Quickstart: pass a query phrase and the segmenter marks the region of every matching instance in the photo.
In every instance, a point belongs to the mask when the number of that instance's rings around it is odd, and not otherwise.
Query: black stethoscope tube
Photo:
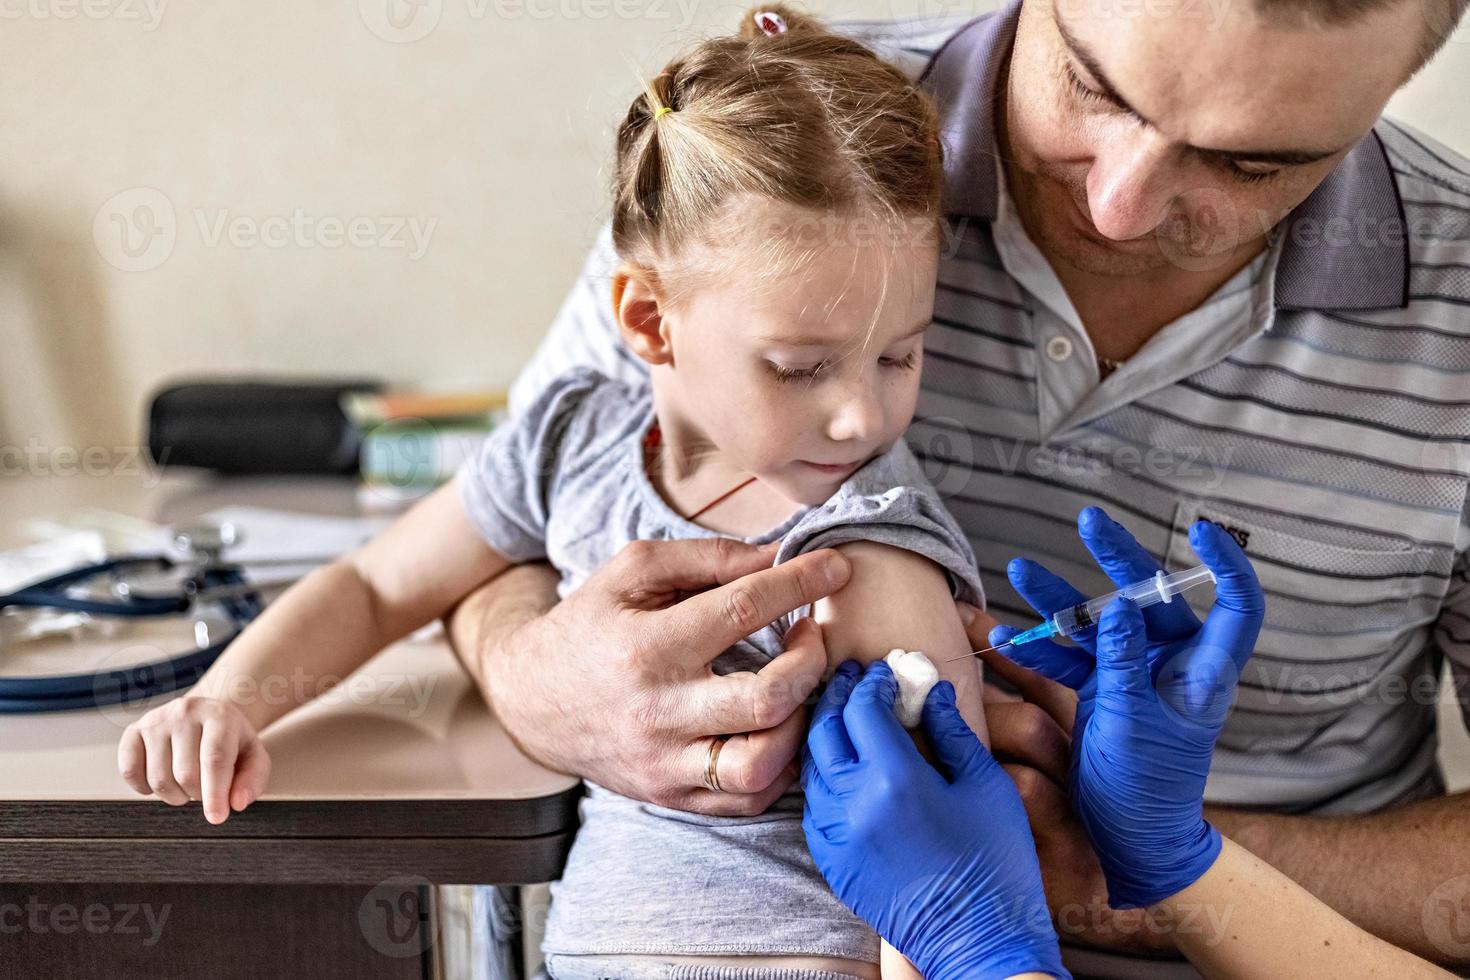
[[[90,708],[135,701],[187,688],[196,682],[236,636],[261,610],[262,604],[257,594],[248,593],[220,601],[237,627],[231,634],[208,646],[158,661],[91,673],[12,678],[0,677],[0,713],[34,713]],[[0,597],[0,607],[45,607],[127,618],[172,615],[189,611],[194,599],[186,591],[177,596],[128,596],[115,602],[67,596],[65,590],[90,578],[146,564],[169,569],[176,564],[166,556],[127,556],[82,566]],[[244,578],[238,567],[226,566],[204,570],[201,577],[205,586],[244,585]]]

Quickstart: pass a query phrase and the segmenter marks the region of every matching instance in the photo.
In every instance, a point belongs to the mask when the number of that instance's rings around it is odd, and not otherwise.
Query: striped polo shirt
[[[1213,802],[1319,814],[1361,812],[1443,791],[1436,764],[1435,705],[1443,658],[1449,657],[1459,683],[1470,679],[1470,187],[1470,162],[1403,125],[1384,118],[1274,231],[1268,249],[1198,308],[1167,326],[1101,383],[1090,340],[1051,271],[1005,203],[989,108],[1020,10],[1014,5],[964,24],[927,20],[838,25],[920,79],[939,105],[945,152],[948,227],[932,325],[926,334],[922,393],[909,441],[972,543],[994,616],[1017,625],[1037,618],[1005,580],[1006,562],[1018,554],[1038,560],[1091,595],[1112,589],[1076,537],[1076,514],[1087,505],[1102,505],[1171,570],[1198,564],[1186,540],[1190,524],[1206,518],[1228,529],[1253,560],[1268,597],[1266,623],[1216,750],[1206,796]],[[619,340],[610,305],[611,241],[605,228],[545,341],[512,390],[513,412],[562,371],[584,363],[626,379],[647,373]]]

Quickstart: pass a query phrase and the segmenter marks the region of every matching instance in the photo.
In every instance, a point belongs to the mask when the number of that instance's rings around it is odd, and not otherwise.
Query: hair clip
[[[786,23],[781,15],[772,11],[760,11],[755,14],[754,18],[757,25],[766,35],[771,36],[784,33],[788,30]]]

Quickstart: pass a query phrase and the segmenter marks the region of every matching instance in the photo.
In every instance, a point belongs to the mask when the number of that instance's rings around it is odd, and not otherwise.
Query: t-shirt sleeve
[[[568,372],[548,383],[521,412],[492,431],[480,448],[461,468],[456,476],[463,505],[472,523],[492,548],[514,563],[546,559],[547,522],[559,475],[569,463],[564,447],[584,403],[605,380],[595,369],[583,367]]]
[[[777,564],[814,550],[856,541],[870,541],[901,548],[928,558],[945,570],[954,598],[985,608],[985,596],[969,541],[940,498],[905,442],[901,438],[890,451],[861,468],[823,505],[813,508],[784,536],[775,560]],[[784,629],[810,611],[809,605],[792,613],[778,623]]]

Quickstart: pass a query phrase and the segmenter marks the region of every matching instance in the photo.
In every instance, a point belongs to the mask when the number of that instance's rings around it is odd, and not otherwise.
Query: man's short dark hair
[[[1451,36],[1470,4],[1470,0],[1255,0],[1257,11],[1269,17],[1321,25],[1338,25],[1352,21],[1363,15],[1402,3],[1412,4],[1420,10],[1425,28],[1409,74],[1415,73],[1432,58]]]

